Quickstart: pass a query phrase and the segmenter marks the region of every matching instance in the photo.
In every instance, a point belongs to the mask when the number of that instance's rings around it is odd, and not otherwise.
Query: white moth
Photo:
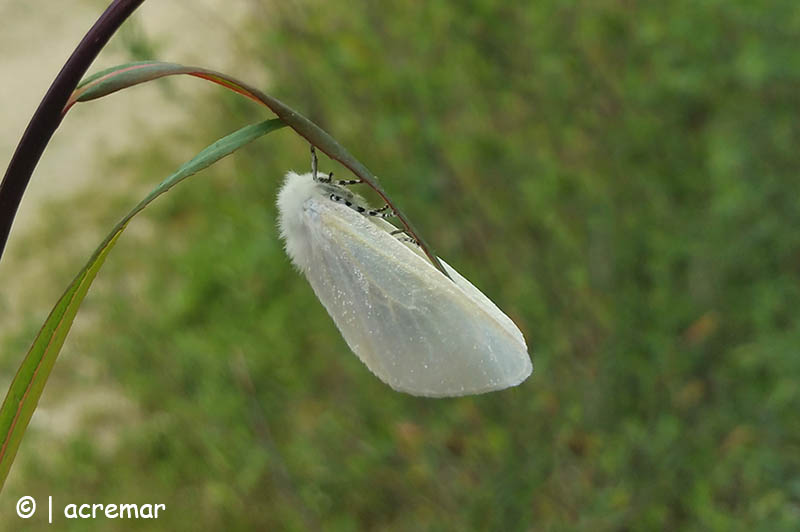
[[[354,210],[363,200],[345,188],[329,182],[321,173],[315,181],[311,173],[300,175],[289,171],[278,196],[279,226],[287,253],[297,268],[304,274],[351,349],[376,376],[396,390],[415,395],[436,397],[478,394],[518,385],[532,373],[532,366],[523,335],[513,322],[482,293],[447,264],[441,261],[452,280],[437,270],[416,245],[404,243],[390,233],[395,227],[379,217],[368,217]],[[342,204],[346,199],[353,207]]]

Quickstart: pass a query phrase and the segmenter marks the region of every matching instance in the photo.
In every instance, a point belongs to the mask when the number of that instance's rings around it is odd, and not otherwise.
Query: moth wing
[[[370,220],[346,207],[322,198],[311,198],[306,204],[304,211],[313,257],[305,272],[314,291],[333,319],[349,346],[374,374],[394,389],[415,395],[432,396],[455,396],[487,392],[517,385],[530,375],[532,366],[522,334],[509,318],[479,291],[450,267],[446,266],[455,282],[446,278],[425,259]]]

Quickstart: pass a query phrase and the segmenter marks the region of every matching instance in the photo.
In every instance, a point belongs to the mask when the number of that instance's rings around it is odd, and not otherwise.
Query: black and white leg
[[[420,246],[419,242],[415,239],[411,237],[405,236],[401,236],[397,237],[399,241],[413,244],[417,246]]]
[[[322,174],[324,175],[315,174],[316,176],[316,181],[323,183],[330,184],[332,181],[333,172],[330,172],[326,175]]]
[[[318,170],[318,160],[315,148],[312,144],[310,147],[311,156],[312,178],[317,182],[329,184],[335,184],[339,186],[348,186],[362,183],[362,179],[344,180],[333,182],[333,172],[330,172],[326,175],[320,176]]]
[[[389,207],[388,204],[378,209],[368,209],[356,203],[345,197],[332,193],[329,197],[333,202],[342,203],[356,211],[367,216],[372,216],[384,218],[389,218],[397,215],[392,211],[386,212]]]
[[[385,218],[388,217],[393,217],[397,215],[394,211],[386,212],[389,208],[389,204],[385,204],[384,206],[377,209],[368,210],[367,215],[370,216],[380,216]]]
[[[349,186],[353,185],[360,184],[363,182],[361,179],[354,179],[350,180],[339,180],[335,182],[336,185],[341,186]],[[332,178],[333,173],[331,172],[328,176]]]
[[[397,237],[397,239],[402,242],[406,242],[415,244],[416,246],[420,246],[419,241],[414,238],[409,236],[406,229],[398,229],[389,233],[393,236],[396,235],[402,235]]]
[[[331,178],[333,178],[333,172],[329,172],[327,176],[321,177],[317,180],[324,183],[334,184],[338,186],[349,186],[359,184],[363,182],[361,179],[345,180],[339,180],[335,181]]]
[[[338,186],[349,186],[358,184],[362,183],[362,179],[345,180],[341,180],[333,181],[333,172],[328,172],[327,176],[319,177],[318,181],[323,183],[334,184]]]

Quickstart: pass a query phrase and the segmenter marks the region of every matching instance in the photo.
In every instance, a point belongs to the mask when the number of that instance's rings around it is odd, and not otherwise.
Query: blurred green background
[[[23,493],[68,502],[166,502],[167,510],[157,522],[58,522],[63,529],[144,530],[800,530],[800,230],[800,51],[800,5],[795,1],[601,1],[335,2],[252,0],[230,31],[247,50],[240,63],[208,64],[244,80],[268,80],[264,88],[316,121],[367,165],[441,256],[490,296],[522,328],[534,360],[534,375],[516,389],[475,397],[432,401],[396,393],[373,377],[350,351],[304,279],[291,266],[276,235],[274,197],[287,169],[307,170],[307,145],[289,130],[271,134],[162,198],[124,237],[97,279],[43,400],[44,412],[29,431],[2,498],[3,528],[47,528],[43,520],[19,521],[12,512]],[[192,111],[167,134],[136,139],[123,151],[95,161],[114,183],[52,205],[32,247],[14,257],[21,265],[43,263],[53,302],[105,231],[148,189],[215,138],[269,115],[242,98],[183,79],[160,81],[158,91]],[[17,332],[3,339],[1,371],[10,378],[43,317],[42,310],[19,317]],[[129,29],[123,41],[129,59],[160,58],[158,40]],[[55,427],[84,401],[109,407],[60,432]],[[125,92],[109,98],[125,107]],[[347,174],[324,159],[323,168]],[[44,250],[60,245],[56,258]]]

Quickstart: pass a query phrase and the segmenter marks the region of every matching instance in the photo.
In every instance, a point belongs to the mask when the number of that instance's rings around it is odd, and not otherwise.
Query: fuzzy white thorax
[[[305,272],[311,259],[311,241],[307,227],[303,221],[303,211],[308,200],[322,194],[319,184],[312,179],[311,173],[301,175],[289,170],[279,192],[277,202],[279,212],[278,221],[281,236],[285,243],[285,249],[292,262],[300,271]]]

